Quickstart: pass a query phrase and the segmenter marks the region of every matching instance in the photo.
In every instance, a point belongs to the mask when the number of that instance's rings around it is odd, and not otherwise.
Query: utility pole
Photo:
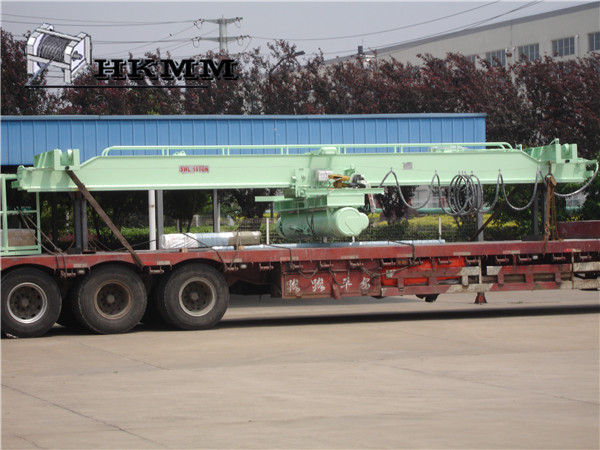
[[[219,19],[200,19],[201,23],[207,22],[214,23],[219,25],[219,37],[198,37],[197,40],[205,40],[219,42],[219,49],[220,53],[228,54],[228,41],[241,39],[245,36],[231,37],[227,37],[227,25],[243,20],[243,17],[229,18],[225,18],[223,17]],[[218,190],[213,188],[213,232],[220,232],[220,203],[218,199]]]
[[[218,19],[200,19],[201,23],[206,22],[214,23],[219,25],[219,37],[202,37],[197,39],[202,40],[207,40],[212,41],[219,42],[219,48],[220,52],[224,53],[228,53],[228,42],[234,40],[242,39],[245,36],[229,37],[227,35],[227,25],[243,20],[243,17],[227,18],[223,18]]]

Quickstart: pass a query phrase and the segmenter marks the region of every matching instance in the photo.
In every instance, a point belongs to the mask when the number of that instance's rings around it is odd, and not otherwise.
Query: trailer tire
[[[140,322],[146,308],[147,296],[145,287],[141,279],[136,272],[122,266],[112,265],[99,268],[81,279],[73,289],[72,306],[74,315],[81,324],[92,331],[102,334],[113,334],[124,333],[130,330]]]
[[[57,323],[70,330],[75,331],[82,331],[87,329],[80,321],[75,315],[73,306],[74,302],[74,293],[77,282],[69,289],[63,301],[63,306],[61,310],[60,314],[57,320]]]
[[[159,287],[157,306],[165,321],[177,328],[187,330],[197,330],[210,328],[217,324],[226,312],[229,302],[229,291],[228,286],[222,274],[212,267],[204,264],[189,264],[176,270],[162,280]]]
[[[436,301],[439,295],[440,294],[426,294],[428,295],[422,294],[418,294],[417,297],[421,299],[423,299],[428,303],[432,303]]]
[[[158,304],[158,291],[160,284],[152,288],[148,296],[148,300],[146,309],[141,321],[143,323],[150,326],[160,326],[165,324],[165,322],[157,304]]]
[[[69,299],[67,299],[64,306],[61,310],[60,314],[56,322],[60,325],[66,328],[73,330],[82,329],[82,326],[78,319],[76,318],[72,308],[71,309]]]
[[[13,271],[2,277],[1,296],[1,328],[3,333],[21,338],[41,336],[47,332],[55,323],[60,313],[62,304],[61,294],[57,284],[51,276],[41,270],[32,268],[21,268]]]

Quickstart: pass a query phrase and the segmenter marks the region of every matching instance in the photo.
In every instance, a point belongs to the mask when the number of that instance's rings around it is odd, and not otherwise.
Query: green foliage
[[[350,59],[334,64],[325,64],[322,54],[309,58],[301,68],[294,56],[295,46],[283,41],[268,44],[268,56],[255,49],[238,56],[238,80],[211,80],[207,89],[178,89],[170,87],[175,81],[154,80],[150,82],[163,84],[164,89],[64,89],[57,100],[41,89],[27,89],[23,87],[27,79],[23,41],[14,40],[12,34],[2,31],[2,114],[337,114],[414,113],[487,113],[486,137],[488,141],[501,141],[528,146],[544,145],[558,137],[562,142],[577,143],[580,156],[597,160],[600,140],[600,54],[594,53],[570,61],[561,61],[548,57],[534,61],[521,60],[504,68],[482,61],[476,66],[460,54],[449,54],[444,58],[422,55],[422,65],[405,64],[393,59]],[[267,205],[254,206],[254,192],[228,193],[224,208],[230,215],[260,216]],[[193,213],[209,204],[206,195],[187,200],[174,198],[171,214],[187,222]],[[600,219],[600,179],[590,186],[587,202],[579,216],[588,219]],[[531,231],[531,209],[520,213],[507,209],[498,218],[503,222],[514,221],[520,235]],[[392,194],[388,193],[386,210],[390,218],[400,218],[406,213]],[[530,199],[531,191],[527,186],[518,188],[512,202],[522,206]],[[98,83],[91,69],[77,79],[75,83],[89,84]],[[219,58],[227,55],[209,53],[198,57]],[[158,51],[145,56],[158,59],[162,56]],[[559,216],[567,218],[562,207],[559,200]],[[125,202],[127,209],[136,210],[135,204]],[[119,82],[126,84],[135,82],[127,80]],[[116,203],[112,208],[118,214]]]
[[[207,213],[212,210],[212,202],[210,194],[206,191],[190,190],[183,190],[179,191],[164,191],[164,206],[165,214],[176,220],[180,220],[183,225],[184,232],[189,232],[192,223],[193,215],[203,213]]]
[[[409,202],[413,195],[416,187],[408,186],[401,187],[386,187],[383,194],[376,197],[382,209],[382,215],[391,223],[401,219],[401,218],[405,216],[409,209],[404,202]],[[405,201],[401,201],[403,197]]]
[[[29,88],[24,86],[28,80],[25,47],[26,42],[22,40],[15,40],[12,34],[0,29],[1,39],[1,82],[0,91],[1,105],[0,110],[2,115],[27,115],[50,114],[56,111],[57,101],[56,97],[48,93],[46,89]],[[32,86],[42,86],[46,84],[44,72],[33,81]]]

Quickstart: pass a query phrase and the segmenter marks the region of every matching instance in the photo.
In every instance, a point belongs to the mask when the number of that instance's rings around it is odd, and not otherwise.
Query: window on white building
[[[561,57],[575,54],[575,39],[576,38],[572,37],[565,38],[552,41],[553,55]]]
[[[499,66],[504,67],[506,67],[506,53],[505,49],[501,49],[503,50],[499,50],[486,53],[486,60],[490,62],[490,64]]]
[[[600,51],[600,32],[595,32],[597,33],[592,33],[588,34],[589,44],[589,51]]]
[[[539,45],[537,42],[536,44],[532,44],[518,47],[518,56],[520,59],[523,55],[527,60],[532,61],[539,59]]]
[[[470,61],[473,65],[475,65],[477,61],[477,55],[468,55],[470,56],[466,56],[465,58]]]

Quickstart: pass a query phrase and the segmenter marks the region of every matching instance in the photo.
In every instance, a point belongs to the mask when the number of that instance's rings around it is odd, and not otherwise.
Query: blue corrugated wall
[[[97,155],[105,148],[118,145],[193,145],[328,144],[458,142],[485,142],[485,114],[385,114],[378,115],[257,116],[5,116],[0,119],[1,149],[1,165],[33,165],[33,155],[54,149],[80,148],[82,162]]]

